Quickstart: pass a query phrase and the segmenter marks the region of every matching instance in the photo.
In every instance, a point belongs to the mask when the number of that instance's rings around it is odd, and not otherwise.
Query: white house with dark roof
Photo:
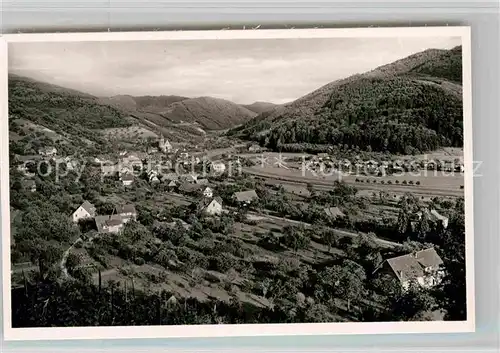
[[[40,149],[39,149],[38,153],[42,156],[47,157],[52,157],[56,155],[57,153],[57,149],[54,147],[44,147]]]
[[[72,217],[72,221],[76,223],[83,219],[94,218],[96,215],[96,209],[94,205],[87,201],[85,201],[73,212]]]
[[[248,205],[254,201],[258,200],[259,198],[255,190],[246,190],[248,191],[236,192],[235,193],[233,197],[238,204]]]
[[[222,162],[212,162],[210,168],[212,172],[219,174],[224,173],[224,172],[226,169],[226,165]]]
[[[223,203],[222,199],[220,197],[216,197],[211,199],[210,198],[202,199],[199,203],[197,208],[199,213],[209,215],[219,215],[222,213],[223,209],[222,205]]]
[[[400,282],[404,289],[408,289],[411,283],[414,283],[426,288],[434,286],[440,283],[443,275],[443,272],[440,267],[443,263],[442,259],[438,255],[434,248],[429,248],[417,252],[396,257],[388,259],[383,263],[383,267],[395,276]]]
[[[134,176],[131,174],[128,173],[121,176],[121,180],[124,186],[130,186],[134,181]]]
[[[213,196],[213,189],[209,187],[206,187],[203,191],[203,196],[208,198],[212,198]]]

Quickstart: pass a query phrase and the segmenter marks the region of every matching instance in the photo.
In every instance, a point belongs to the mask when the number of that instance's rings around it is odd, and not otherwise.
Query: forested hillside
[[[461,85],[456,82],[461,80],[461,47],[450,50],[429,50],[374,70],[365,74],[353,76],[327,85],[287,105],[262,114],[242,127],[229,132],[244,138],[258,141],[263,145],[279,151],[289,145],[306,144],[324,144],[357,147],[364,150],[384,151],[396,153],[417,153],[447,146],[461,147],[463,143],[463,129]]]
[[[54,135],[60,137],[53,142],[61,142],[65,139],[70,139],[72,143],[77,145],[84,140],[94,142],[103,142],[99,134],[96,134],[95,130],[116,127],[125,127],[130,125],[126,114],[116,108],[100,103],[98,98],[84,93],[32,80],[14,75],[9,75],[9,128],[11,133],[18,134],[22,137],[30,133],[36,133],[35,127],[42,129],[49,129]],[[29,131],[23,130],[21,126],[27,126],[26,121],[30,127]]]

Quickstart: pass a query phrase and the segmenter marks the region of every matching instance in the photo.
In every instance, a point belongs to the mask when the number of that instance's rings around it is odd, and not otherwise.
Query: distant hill
[[[133,96],[123,95],[106,98],[102,98],[101,102],[119,107],[138,117],[142,117],[155,124],[162,126],[170,126],[173,124],[182,124],[184,127],[190,124],[194,124],[194,128],[205,130],[221,130],[231,128],[248,121],[258,114],[244,107],[229,101],[221,99],[209,97],[188,98],[179,96]]]
[[[9,127],[13,129],[16,121],[25,121],[51,130],[56,134],[71,139],[76,145],[78,141],[87,141],[102,142],[99,135],[95,133],[96,129],[127,127],[131,125],[126,113],[112,106],[101,104],[98,98],[85,93],[15,75],[9,75]]]
[[[134,136],[133,131],[145,131],[145,135],[151,136],[161,133],[169,140],[180,142],[200,142],[208,130],[221,130],[234,127],[247,121],[258,114],[236,104],[225,100],[207,97],[191,98],[176,96],[139,96],[121,95],[103,98],[63,87],[12,74],[9,77],[9,119],[11,136],[19,141],[29,130],[50,131],[51,136],[59,136],[66,140],[68,145],[83,146],[90,141],[102,146],[108,142],[110,129],[114,131],[112,136]],[[131,133],[117,132],[113,128],[130,128]]]
[[[242,126],[230,131],[228,134],[255,141],[273,149],[300,148],[300,144],[323,144],[345,146],[366,150],[383,151],[398,153],[414,153],[449,146],[460,147],[463,143],[463,126],[461,74],[461,46],[450,50],[427,50],[378,68],[364,74],[360,74],[330,83],[307,95],[292,102],[263,113]]]
[[[158,113],[171,121],[181,123],[179,122],[197,123],[203,128],[210,130],[220,130],[232,127],[248,121],[258,114],[227,100],[209,97],[199,97],[197,98],[191,98],[176,102],[170,105],[163,111]]]
[[[120,95],[110,97],[100,98],[101,102],[118,106],[124,109],[135,111],[142,111],[146,112],[157,113],[162,111],[168,106],[173,103],[187,99],[186,97],[174,96],[142,96]]]
[[[260,114],[273,109],[276,108],[277,105],[273,103],[267,102],[254,102],[254,103],[246,105],[241,105],[245,108],[258,114]]]

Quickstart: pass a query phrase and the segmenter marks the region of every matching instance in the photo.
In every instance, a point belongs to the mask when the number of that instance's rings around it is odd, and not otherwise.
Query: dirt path
[[[79,238],[73,242],[69,248],[64,252],[60,263],[60,268],[65,279],[67,279],[69,276],[66,265],[67,259],[69,255],[70,252],[78,242],[82,241],[82,238]]]

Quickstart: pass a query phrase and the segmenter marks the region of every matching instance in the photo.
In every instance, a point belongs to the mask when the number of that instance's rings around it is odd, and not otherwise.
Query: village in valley
[[[424,288],[432,288],[441,283],[443,275],[442,260],[431,244],[422,246],[414,241],[397,242],[389,237],[377,237],[374,233],[349,230],[349,225],[358,222],[352,203],[364,210],[392,216],[397,222],[400,203],[414,203],[413,214],[407,214],[409,231],[419,234],[424,219],[428,228],[446,230],[449,220],[436,209],[453,202],[453,194],[463,189],[457,187],[449,197],[437,197],[425,192],[412,194],[405,190],[392,191],[390,180],[397,168],[409,170],[414,164],[385,162],[376,167],[373,161],[356,161],[356,173],[350,172],[349,165],[343,161],[334,162],[333,156],[327,153],[303,155],[301,161],[308,161],[312,172],[332,167],[350,183],[336,181],[325,188],[323,179],[303,183],[298,173],[301,167],[295,154],[285,158],[280,154],[269,152],[257,145],[240,142],[233,147],[208,151],[195,146],[175,147],[161,135],[157,141],[149,139],[147,150],[121,151],[117,154],[90,157],[85,161],[102,183],[111,184],[125,196],[115,202],[96,205],[85,199],[67,217],[82,230],[77,239],[69,239],[58,266],[66,278],[88,278],[101,286],[104,280],[140,288],[151,288],[151,280],[159,288],[167,288],[172,291],[171,300],[184,295],[194,295],[205,300],[215,297],[230,299],[238,291],[240,299],[257,306],[273,306],[272,297],[266,296],[266,289],[251,289],[245,294],[237,286],[248,286],[244,267],[238,272],[217,260],[204,271],[198,268],[205,260],[193,258],[198,250],[181,259],[175,252],[158,253],[150,265],[142,256],[124,256],[114,250],[106,256],[96,249],[104,243],[114,242],[113,237],[131,231],[126,224],[135,224],[139,227],[150,226],[155,230],[168,228],[168,232],[189,232],[192,227],[207,223],[218,232],[224,224],[238,233],[226,233],[225,240],[230,244],[220,244],[221,249],[234,246],[242,261],[254,258],[255,263],[281,263],[324,260],[354,244],[373,247],[371,252],[378,255],[398,249],[392,256],[369,259],[372,276],[390,276],[405,290],[415,283]],[[35,162],[39,166],[41,161],[63,171],[64,177],[81,167],[81,161],[58,154],[56,147],[45,147],[38,150],[38,155],[16,156],[16,170],[22,175],[21,183],[26,193],[37,194]],[[274,261],[266,249],[283,246],[277,231],[281,225],[292,233],[286,243],[290,250]],[[30,270],[38,269],[40,264],[29,262],[13,262],[13,274],[21,283]],[[415,164],[430,171],[443,170],[452,161],[438,162]],[[149,188],[150,200],[143,198],[139,203],[130,197],[141,187]],[[420,181],[408,183],[401,176],[393,186],[420,188]],[[186,265],[195,266],[186,277],[176,273]],[[317,198],[327,198],[312,207],[306,202]],[[197,279],[195,287],[189,288],[195,270]],[[155,237],[156,246],[164,249],[161,238]],[[359,188],[362,176],[369,186]],[[453,171],[462,172],[463,164],[458,164]],[[269,167],[258,166],[264,158]],[[382,218],[373,215],[372,222]],[[214,242],[209,248],[216,252]],[[298,211],[286,211],[287,206]],[[174,273],[175,282],[168,279]],[[350,181],[351,174],[359,176]],[[154,207],[144,206],[154,202]],[[262,247],[262,255],[256,248]]]
[[[259,102],[248,106],[208,97],[146,96],[100,98],[13,75],[9,80],[11,258],[13,321],[15,327],[256,323],[463,320],[465,313],[465,246],[464,165],[462,137],[461,107],[460,82],[454,77],[441,77],[445,69],[436,70],[438,77],[428,77],[441,58],[447,66],[458,54],[456,49],[429,52],[394,66],[398,69],[419,70],[426,63],[432,66],[417,80],[406,71],[389,75],[383,70],[346,80],[337,92],[328,86],[291,104],[278,105]],[[403,120],[414,113],[429,126],[416,126]],[[372,115],[384,117],[372,124],[353,119]],[[390,96],[398,88],[411,98]],[[351,123],[328,126],[341,117]],[[451,120],[449,127],[439,113]]]

